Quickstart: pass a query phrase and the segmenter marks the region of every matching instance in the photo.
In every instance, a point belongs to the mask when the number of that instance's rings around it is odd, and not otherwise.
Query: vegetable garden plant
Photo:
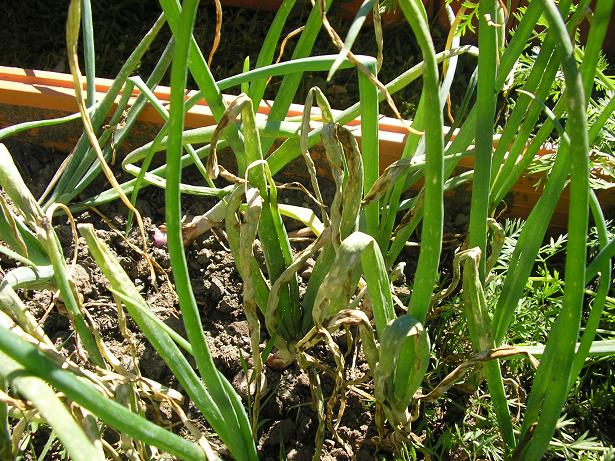
[[[33,197],[6,147],[0,145],[0,221],[1,253],[17,262],[0,283],[0,458],[13,459],[26,419],[35,417],[51,427],[71,459],[151,459],[166,453],[177,459],[257,459],[263,368],[297,366],[307,373],[318,418],[313,457],[319,460],[325,437],[344,442],[336,432],[350,386],[347,360],[335,338],[341,331],[359,343],[374,408],[377,440],[402,457],[431,453],[431,441],[412,437],[413,423],[422,410],[421,403],[437,400],[464,377],[484,388],[499,430],[494,458],[540,460],[551,445],[567,398],[589,355],[610,356],[615,348],[599,325],[606,305],[611,309],[613,238],[590,183],[590,150],[602,143],[615,107],[613,81],[596,70],[614,0],[596,0],[584,48],[576,43],[577,26],[589,12],[589,0],[533,0],[519,15],[514,33],[507,34],[508,11],[500,1],[486,0],[464,6],[455,18],[450,9],[451,31],[445,50],[435,50],[423,4],[417,0],[390,2],[364,1],[343,41],[326,18],[331,0],[316,0],[289,60],[274,63],[274,55],[295,0],[283,0],[255,64],[245,61],[243,73],[217,82],[192,34],[199,1],[160,0],[162,14],[124,64],[106,96],[97,102],[91,77],[82,92],[77,46],[82,29],[86,77],[95,73],[90,0],[71,0],[66,31],[68,56],[80,112],[74,116],[2,128],[0,140],[29,128],[81,118],[85,132],[40,199]],[[157,318],[109,248],[97,236],[91,225],[79,224],[78,231],[108,280],[116,303],[125,309],[226,448],[223,456],[203,437],[183,437],[147,420],[136,384],[140,377],[126,373],[108,351],[81,303],[53,225],[54,217],[120,199],[125,204],[130,222],[141,228],[144,258],[152,265],[136,199],[145,186],[165,188],[166,241],[186,339]],[[243,306],[250,330],[252,357],[246,372],[253,384],[247,406],[212,361],[187,268],[185,242],[216,225],[223,229],[243,284]],[[534,262],[541,257],[549,220],[566,185],[570,195],[561,306],[542,343],[528,348],[509,335],[515,315],[527,301],[527,284],[554,280],[553,274],[533,277]],[[422,62],[387,83],[378,81],[378,70],[387,50],[375,57],[352,53],[357,34],[371,11],[377,26],[382,7],[400,9],[422,53]],[[549,140],[555,148],[540,199],[529,216],[506,240],[497,213],[512,186],[535,163],[538,149]],[[378,124],[381,104],[394,105],[391,95],[411,84],[423,85],[415,115],[404,123],[408,131],[402,158],[379,174]],[[78,363],[60,353],[28,309],[19,291],[42,286],[57,289],[67,309],[82,360]],[[335,73],[340,68],[354,68],[359,88],[358,103],[336,113],[319,88],[310,89],[301,121],[285,119],[305,72]],[[473,348],[440,383],[425,379],[429,369],[442,361],[429,328],[454,297],[464,315],[459,332]],[[471,184],[470,229],[445,277],[442,260],[444,193]],[[119,184],[107,163],[149,103],[166,122],[154,140],[123,157],[121,167],[135,178]],[[310,177],[309,195],[319,211],[278,203],[276,175],[300,156]],[[400,255],[412,235],[419,243],[420,252],[408,302],[400,310],[390,289]],[[444,126],[443,113],[461,54],[473,57],[476,67],[451,127]],[[502,369],[525,359],[536,367],[522,412],[517,415]],[[135,74],[139,62],[158,32],[168,25],[172,39],[146,81]],[[217,204],[187,227],[182,221],[181,194],[216,197]],[[332,199],[326,204],[309,148],[321,143],[335,188]],[[219,124],[185,131],[184,112],[204,97]],[[285,219],[300,221],[314,233],[313,241],[299,252],[291,246]],[[322,29],[340,49],[338,55],[314,56],[311,47]],[[267,117],[255,113],[272,76],[282,79]],[[165,108],[152,91],[170,68],[171,104]],[[459,46],[459,33],[474,20],[478,22],[478,46]],[[182,169],[189,165],[196,165],[206,185],[183,184]],[[82,193],[103,172],[110,188],[84,200]],[[238,169],[230,172],[218,164],[217,152],[229,147]],[[496,122],[496,107],[501,93],[510,91],[507,118]],[[316,261],[306,287],[300,289],[297,276],[310,257]],[[517,72],[531,42],[539,47],[522,79]],[[588,258],[588,228],[591,215],[599,248]],[[344,124],[358,116],[361,124],[361,147]],[[103,425],[122,433],[121,443],[110,443],[101,437]],[[474,169],[460,173],[456,168],[461,157],[473,157]],[[188,73],[195,80],[199,93],[185,99]],[[221,93],[237,86],[242,93],[227,104]],[[332,376],[334,387],[323,392],[322,375]],[[333,362],[322,363],[314,348],[326,351]],[[150,168],[158,151],[165,154],[162,166]],[[128,388],[129,399],[117,398],[120,386]],[[129,97],[137,87],[140,95],[129,107]],[[31,402],[26,410],[17,404],[18,398]],[[560,94],[556,102],[550,98],[557,84]],[[414,185],[419,193],[406,193]]]

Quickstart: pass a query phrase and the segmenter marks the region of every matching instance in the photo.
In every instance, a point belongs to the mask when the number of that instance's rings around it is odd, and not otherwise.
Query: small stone
[[[220,302],[218,306],[218,309],[223,313],[229,314],[235,310],[235,306],[229,299],[225,297]]]
[[[210,299],[214,302],[221,300],[224,296],[226,292],[224,284],[221,280],[216,277],[212,277],[210,281],[211,282],[210,295]]]
[[[245,374],[243,370],[238,372],[232,380],[232,384],[235,389],[242,399],[247,400],[248,394],[248,381]],[[250,394],[253,396],[256,390],[256,383],[253,377],[254,375],[254,370],[250,369],[248,372],[251,381],[249,386],[250,390]],[[261,373],[260,378],[261,376],[260,391],[261,395],[265,394],[267,390],[267,379],[265,374]]]
[[[311,461],[313,454],[313,450],[309,448],[305,447],[299,448],[294,448],[289,451],[286,455],[286,461]]]
[[[398,286],[394,287],[394,291],[396,296],[401,297],[406,297],[410,296],[411,292],[408,286],[404,285],[402,286]]]
[[[346,453],[344,449],[340,448],[335,448],[328,454],[327,454],[323,457],[323,461],[326,460],[335,461],[343,459],[348,459],[347,453]]]
[[[229,326],[231,330],[239,336],[242,337],[249,337],[250,333],[249,331],[249,327],[247,321],[234,321],[236,322],[232,322]]]
[[[71,267],[72,270],[71,277],[77,288],[77,291],[85,296],[88,296],[92,293],[93,289],[89,272],[86,268],[79,264],[77,264]]]
[[[137,271],[140,276],[143,277],[147,278],[150,273],[150,264],[144,259],[140,259],[137,263]]]
[[[467,215],[462,213],[460,213],[456,215],[456,216],[453,223],[455,227],[460,227],[464,226],[468,223],[469,219]]]
[[[294,421],[291,419],[285,419],[280,421],[275,422],[270,429],[265,443],[268,445],[277,446],[283,444],[287,444],[293,434],[295,433],[296,429]]]
[[[313,270],[313,268],[312,267],[309,267],[302,271],[300,275],[303,280],[307,280],[311,277]]]
[[[207,248],[202,248],[197,254],[197,262],[202,266],[208,266],[211,261],[212,255],[212,251]]]
[[[308,389],[310,384],[308,374],[302,371],[297,378],[297,385],[302,386]]]
[[[168,269],[170,266],[170,260],[167,252],[161,248],[154,248],[153,250],[153,254],[156,260],[160,266],[164,269]]]

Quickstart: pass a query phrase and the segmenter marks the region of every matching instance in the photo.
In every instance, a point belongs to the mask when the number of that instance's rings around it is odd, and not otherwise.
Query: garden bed
[[[392,82],[396,104],[381,103],[388,92],[373,84],[377,62],[373,39],[355,42],[356,57],[322,56],[334,33],[315,39],[323,18],[319,9],[296,8],[285,27],[261,42],[267,30],[239,12],[230,14],[231,38],[248,35],[263,66],[233,79],[235,96],[220,96],[219,80],[246,68],[236,55],[252,54],[229,38],[210,66],[191,44],[190,30],[199,2],[184,2],[181,14],[173,0],[160,0],[166,14],[159,17],[120,70],[116,82],[96,80],[85,86],[94,109],[79,102],[88,140],[78,119],[75,132],[38,127],[25,138],[59,150],[8,140],[0,149],[1,210],[0,353],[0,455],[52,459],[166,459],[173,458],[263,460],[524,459],[610,456],[613,443],[612,357],[615,352],[614,296],[608,275],[614,236],[608,220],[613,209],[609,127],[613,101],[593,101],[586,109],[569,38],[558,12],[545,10],[557,36],[549,42],[537,21],[543,12],[531,3],[515,37],[504,48],[487,16],[504,28],[503,9],[493,1],[494,14],[479,16],[492,42],[483,41],[478,59],[492,74],[474,74],[454,59],[439,67],[435,53],[447,46],[440,32],[429,30],[419,2],[399,2],[418,40],[407,49],[398,44],[408,31],[386,35],[396,46],[378,75],[385,83],[406,71],[422,54],[421,85]],[[38,97],[15,110],[21,98],[0,90],[0,120],[20,121],[61,116],[72,110],[46,101],[71,100],[71,80],[66,74],[2,68],[0,73],[19,94]],[[148,96],[140,122],[120,90],[135,73],[149,77],[157,97]],[[308,20],[297,49],[307,57],[300,63],[273,63],[282,35]],[[598,14],[588,35],[587,68],[597,70],[604,23]],[[77,50],[82,1],[72,0],[67,31],[68,50]],[[511,185],[528,168],[543,171],[537,178],[547,187],[521,194]],[[212,107],[200,103],[185,117],[181,103],[196,81]],[[551,49],[542,59],[525,50],[530,35],[546,48],[561,44],[565,74],[558,73],[561,57]],[[199,41],[212,30],[213,8],[205,8],[195,34]],[[510,202],[531,209],[527,223],[504,216]],[[597,72],[596,93],[610,95],[615,83]],[[186,223],[199,216],[207,231],[189,239]],[[397,105],[414,124],[382,118]],[[322,77],[337,62],[344,67],[330,83]],[[589,196],[602,186],[605,196],[591,203],[593,220],[589,220]],[[548,227],[547,215],[568,231],[567,237]],[[126,231],[129,199],[139,212]],[[442,111],[456,127],[449,140]],[[590,156],[590,148],[608,151],[598,160]],[[292,101],[320,107],[306,113]],[[244,375],[262,377],[251,389]],[[598,129],[587,139],[587,119]],[[540,156],[548,138],[554,151]],[[343,124],[335,108],[349,110]],[[476,94],[469,80],[472,73],[478,78]],[[174,47],[162,48],[174,31]],[[94,32],[84,24],[86,44]],[[567,20],[578,25],[580,10]],[[76,76],[77,54],[69,55]],[[512,66],[518,60],[532,75]],[[160,136],[161,118],[170,119]],[[145,51],[156,59],[140,62]],[[353,29],[340,28],[350,41]],[[450,44],[460,56],[469,51]],[[303,84],[293,77],[305,72]]]
[[[249,331],[242,305],[242,283],[221,229],[195,239],[187,250],[192,285],[203,322],[210,351],[217,367],[233,384],[247,406],[242,360],[251,361]],[[74,214],[75,223],[92,223],[100,239],[110,247],[155,314],[173,329],[185,335],[175,292],[172,284],[169,257],[166,248],[154,246],[154,236],[165,219],[163,190],[151,187],[137,204],[142,213],[149,241],[150,255],[160,268],[154,282],[140,250],[142,243],[137,228],[124,237],[126,210],[120,202]],[[129,318],[130,342],[121,334],[116,306],[108,289],[109,285],[100,269],[88,252],[83,238],[75,242],[70,223],[64,216],[55,219],[55,228],[69,263],[78,252],[73,276],[85,308],[106,345],[130,372],[140,368],[141,376],[171,388],[181,390],[179,383],[146,339],[139,333],[135,324]],[[263,428],[258,444],[262,460],[275,460],[284,455],[287,460],[310,460],[314,452],[313,445],[318,418],[312,406],[308,376],[294,364],[283,370],[266,368],[267,388],[261,413]],[[372,460],[380,457],[389,458],[387,444],[378,442],[372,403],[368,395],[373,391],[371,381],[366,381],[348,392],[345,415],[337,429],[340,440],[326,439],[322,460]],[[72,329],[62,301],[50,290],[24,292],[28,307],[61,352],[75,357]],[[35,195],[40,195],[64,158],[63,152],[21,142],[9,141],[7,145],[27,183]],[[442,260],[443,267],[451,267],[454,249],[461,243],[467,230],[469,205],[463,193],[447,199],[445,238],[447,242]],[[428,404],[429,413],[439,417],[418,420],[417,425],[425,425],[435,434],[444,426],[462,422],[462,414],[447,402]],[[404,273],[395,284],[395,293],[404,304],[410,294],[404,282],[412,278],[418,255],[416,248],[409,247],[400,260],[404,265]],[[347,379],[355,379],[366,374],[367,364],[355,344],[349,349],[343,333],[335,339],[354,366]],[[182,423],[164,401],[154,403],[148,410],[153,420],[170,429]],[[216,201],[187,196],[184,202],[187,217],[204,214]],[[185,401],[183,408],[187,415],[204,433],[212,430],[193,405]],[[281,192],[281,202],[307,206],[309,202],[300,192],[290,190]],[[43,448],[51,433],[41,427],[33,436],[33,445],[37,451]],[[336,366],[325,348],[317,348],[314,356],[332,370]],[[322,373],[323,392],[328,395],[334,387],[334,378]],[[459,387],[454,405],[466,405],[469,396]],[[1,268],[8,272],[15,264],[0,255]],[[311,272],[310,262],[299,274],[307,281]],[[297,252],[308,244],[299,237],[293,246]],[[199,179],[197,171],[187,170],[186,181]],[[48,460],[59,456],[60,446],[54,445]],[[101,180],[86,192],[93,193],[105,182]],[[326,198],[332,191],[325,181],[323,188]]]
[[[199,237],[189,246],[186,252],[195,295],[214,362],[248,404],[242,363],[251,361],[249,331],[242,305],[242,282],[223,234],[218,230]],[[143,215],[151,257],[160,266],[154,284],[140,250],[142,244],[138,231],[134,228],[126,238],[122,232],[126,222],[126,210],[122,204],[116,203],[75,214],[75,222],[94,224],[99,238],[110,247],[155,314],[173,329],[185,335],[175,292],[172,284],[167,248],[155,246],[153,239],[164,219],[164,199],[162,190],[151,187],[137,204]],[[76,245],[69,221],[59,216],[54,225],[68,262],[77,254],[74,278],[83,303],[106,345],[129,371],[139,369],[142,377],[173,389],[182,390],[177,380],[129,318],[130,340],[120,333],[117,308],[108,290],[109,284],[88,252],[82,237]],[[283,370],[266,368],[267,386],[261,416],[264,424],[258,442],[261,459],[311,460],[318,421],[306,373],[294,365]],[[462,439],[448,439],[451,427],[467,427],[477,431],[474,443],[486,444],[478,451],[491,450],[488,440],[496,435],[493,426],[466,422],[466,411],[480,411],[481,397],[477,397],[471,385],[461,383],[450,390],[447,398],[423,405],[412,443],[442,438],[441,454],[448,459],[465,459],[469,451]],[[351,460],[394,459],[387,444],[378,440],[374,420],[373,403],[368,396],[374,391],[369,380],[348,391],[345,414],[337,430],[338,439],[325,439],[322,460]],[[29,308],[61,352],[74,357],[73,332],[63,304],[51,290],[24,292]],[[64,157],[64,153],[21,142],[7,142],[8,146],[33,194],[40,195]],[[434,384],[452,370],[461,358],[460,352],[470,353],[470,343],[458,336],[460,318],[452,303],[446,310],[438,310],[439,319],[431,325],[441,347],[438,354],[446,357],[446,365],[431,371],[430,379]],[[469,218],[469,203],[466,194],[452,194],[446,201],[444,253],[441,260],[442,277],[449,277],[455,250],[465,239]],[[610,399],[600,399],[597,394],[588,408],[585,401],[569,408],[577,423],[570,436],[589,430],[607,444],[615,440]],[[410,294],[405,281],[413,279],[419,248],[410,246],[401,257],[405,273],[394,283],[394,294],[405,304]],[[353,364],[347,379],[355,379],[366,374],[367,364],[353,342],[350,349],[344,334],[335,337],[342,351]],[[151,419],[172,430],[181,422],[168,403],[153,401],[148,410]],[[187,196],[184,201],[187,217],[204,214],[216,201]],[[212,430],[193,405],[185,399],[182,407],[189,419],[205,434]],[[281,202],[309,206],[303,194],[294,191],[281,192]],[[32,444],[38,452],[48,440],[49,431],[41,427],[33,435]],[[332,370],[336,366],[326,348],[314,350],[316,359]],[[323,392],[328,395],[334,387],[334,377],[322,373]],[[48,460],[60,456],[61,446],[53,444]],[[9,271],[13,265],[10,260],[0,256],[3,271]],[[187,170],[185,181],[198,180],[197,171]],[[306,247],[305,239],[298,238],[293,247],[298,251]],[[307,281],[311,272],[309,264],[298,274]],[[105,183],[102,179],[87,192],[94,192]],[[554,269],[562,264],[553,259],[550,267]],[[510,379],[518,379],[518,375],[511,370]],[[605,368],[597,363],[595,373]],[[190,437],[183,428],[179,434]],[[111,441],[116,435],[105,434]],[[323,191],[332,190],[325,183]],[[529,388],[515,391],[527,393]]]

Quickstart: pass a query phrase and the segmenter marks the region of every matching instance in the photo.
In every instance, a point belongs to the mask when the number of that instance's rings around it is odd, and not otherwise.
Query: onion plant
[[[315,2],[290,60],[273,64],[275,50],[295,0],[283,0],[252,69],[247,61],[243,73],[216,81],[193,34],[199,0],[160,0],[161,15],[125,62],[105,97],[94,102],[95,61],[89,1],[71,0],[67,40],[84,133],[38,202],[31,194],[6,148],[0,144],[0,224],[1,252],[18,264],[0,283],[0,392],[11,388],[29,400],[75,459],[119,457],[114,447],[83,429],[69,405],[78,404],[82,415],[126,434],[131,455],[146,460],[157,448],[181,459],[216,459],[218,455],[203,437],[196,444],[147,420],[134,400],[159,396],[122,368],[87,318],[52,223],[55,214],[73,212],[120,198],[138,222],[137,197],[145,186],[165,189],[165,220],[172,275],[187,338],[165,325],[152,311],[112,253],[88,224],[78,230],[108,281],[119,312],[125,309],[235,459],[256,460],[263,367],[286,367],[295,362],[308,373],[319,420],[315,459],[320,455],[326,429],[337,439],[348,387],[345,358],[333,336],[342,330],[361,345],[371,378],[380,440],[392,429],[396,443],[409,435],[421,400],[435,400],[472,367],[479,365],[476,382],[485,379],[507,458],[540,459],[547,450],[567,396],[589,354],[613,354],[613,345],[594,341],[610,286],[612,248],[600,204],[591,190],[589,150],[613,114],[613,88],[608,86],[606,110],[588,127],[587,111],[613,0],[598,0],[582,54],[573,38],[589,0],[533,1],[525,8],[512,37],[506,37],[506,11],[496,0],[481,0],[475,10],[478,15],[478,47],[459,47],[459,25],[466,22],[463,11],[451,19],[451,34],[444,50],[436,51],[424,5],[418,0],[396,1],[421,50],[422,62],[385,84],[378,80],[380,57],[356,55],[351,51],[368,13],[395,2],[364,1],[343,42],[325,17],[332,1]],[[188,272],[185,245],[217,224],[223,225],[243,286],[243,307],[249,327],[255,389],[249,413],[228,380],[214,367]],[[563,306],[543,346],[511,345],[507,335],[554,210],[568,183],[570,195]],[[539,200],[522,229],[501,286],[492,285],[491,269],[501,247],[496,217],[514,183],[531,165],[549,136],[556,152]],[[429,336],[430,321],[461,279],[466,331],[473,354],[439,385],[427,390],[425,377],[433,352]],[[85,370],[58,352],[18,295],[18,289],[43,285],[57,289],[70,315],[80,359],[96,368]],[[420,78],[423,88],[414,118],[402,121],[408,131],[401,158],[381,173],[378,125],[380,103]],[[454,281],[447,290],[440,286],[444,192],[469,184],[472,188],[469,233],[454,262]],[[300,122],[285,118],[305,72],[335,73],[340,69],[354,69],[358,83],[358,102],[335,112],[320,89],[310,89]],[[521,422],[511,416],[501,360],[533,353],[541,357]],[[146,104],[155,109],[165,123],[153,140],[125,155],[120,166],[135,178],[118,184],[105,162],[126,138]],[[548,24],[532,69],[519,84],[506,120],[496,120],[496,107],[532,37],[544,19]],[[316,210],[278,203],[279,172],[300,156],[311,180],[303,189]],[[410,237],[416,239],[420,249],[408,304],[397,310],[391,286],[392,273]],[[479,60],[453,127],[444,126],[443,113],[461,54]],[[146,81],[132,73],[165,23],[173,36]],[[334,185],[334,194],[326,204],[309,148],[322,143]],[[182,222],[182,194],[216,197],[217,205],[188,223]],[[204,97],[217,124],[186,131],[183,116]],[[292,248],[285,219],[300,221],[314,233],[313,241],[301,252]],[[337,55],[313,56],[312,48],[323,24],[340,49]],[[83,21],[88,100],[83,97],[77,56],[80,17]],[[0,403],[0,455],[10,454],[9,405]],[[600,253],[588,263],[586,237],[590,210],[599,233]],[[103,170],[112,187],[80,202],[74,201]],[[282,77],[268,115],[257,112],[271,77]],[[170,67],[171,104],[166,108],[152,91]],[[74,120],[77,115],[2,129],[0,139],[27,129]],[[548,100],[560,68],[566,84],[562,96],[551,109]],[[599,275],[598,285],[582,331],[586,285]],[[194,163],[202,176],[202,184],[183,183],[181,170]],[[230,172],[218,163],[218,152],[229,147],[238,169]],[[332,375],[335,384],[325,406],[319,369]],[[324,344],[336,364],[330,369],[312,352],[315,344]],[[345,124],[360,115],[361,148]],[[311,257],[316,261],[304,288],[297,275]],[[118,388],[128,382],[133,400],[117,401]],[[459,173],[456,167],[464,156],[475,160],[470,172]],[[186,100],[188,74],[196,81],[197,93]],[[239,86],[242,94],[230,101],[221,92]],[[165,152],[164,165],[150,169],[155,154]],[[140,95],[129,105],[135,88]]]

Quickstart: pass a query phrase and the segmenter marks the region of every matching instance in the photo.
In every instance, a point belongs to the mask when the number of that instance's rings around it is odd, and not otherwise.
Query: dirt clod
[[[249,337],[250,332],[249,331],[249,327],[247,321],[234,321],[236,322],[232,322],[229,326],[230,330],[234,332],[237,336],[242,337]]]
[[[284,444],[287,444],[296,429],[295,422],[291,419],[283,419],[283,420],[275,422],[270,428],[266,435],[261,439],[262,445],[269,445],[276,446]]]
[[[209,294],[210,298],[213,302],[217,302],[221,300],[224,296],[226,292],[225,286],[221,280],[217,277],[213,277],[210,279]],[[207,282],[206,285],[207,287]]]

